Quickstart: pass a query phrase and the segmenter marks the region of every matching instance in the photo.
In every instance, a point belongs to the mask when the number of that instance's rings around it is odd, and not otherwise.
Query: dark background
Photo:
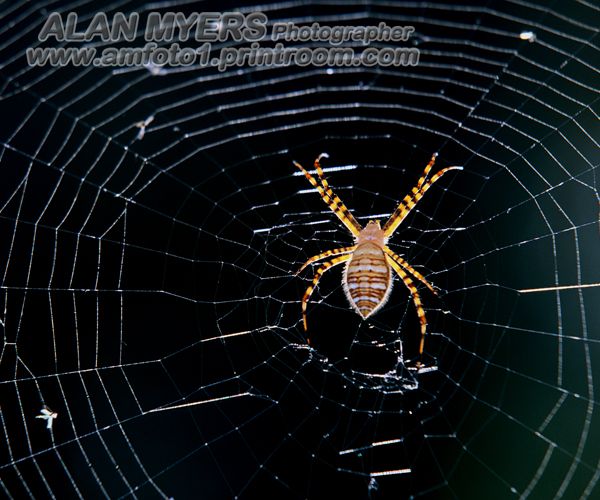
[[[520,289],[598,283],[598,174],[597,7],[573,2],[486,2],[458,4],[360,1],[244,5],[228,2],[176,5],[121,2],[106,7],[108,12],[192,11],[263,10],[270,19],[334,25],[414,25],[417,32],[406,45],[421,49],[420,66],[392,68],[238,68],[222,73],[208,69],[168,70],[166,75],[98,68],[28,68],[24,55],[50,11],[76,11],[84,19],[103,7],[98,3],[6,4],[1,40],[0,273],[0,329],[4,341],[0,358],[1,486],[8,497],[329,498],[510,498],[514,496],[581,498],[598,496],[600,341],[597,287],[523,295]],[[308,167],[323,150],[331,155],[324,167],[348,166],[328,174],[329,182],[363,224],[376,213],[384,220],[417,180],[432,153],[439,152],[437,166],[462,165],[465,171],[448,173],[427,194],[389,244],[442,290],[438,298],[422,290],[429,326],[425,361],[439,370],[415,376],[403,363],[415,356],[419,340],[417,316],[407,291],[398,281],[386,307],[365,323],[349,308],[341,288],[340,267],[325,275],[309,306],[310,350],[301,325],[300,301],[311,273],[293,274],[311,254],[352,243],[351,237],[291,164],[294,158]],[[36,417],[44,403],[60,414],[50,434]],[[156,117],[140,142],[133,124],[151,115]],[[187,408],[147,413],[155,408],[226,398]],[[371,479],[372,472],[406,468],[412,473]],[[518,38],[524,29],[537,33],[533,44]],[[384,447],[370,444],[392,439],[398,442]]]

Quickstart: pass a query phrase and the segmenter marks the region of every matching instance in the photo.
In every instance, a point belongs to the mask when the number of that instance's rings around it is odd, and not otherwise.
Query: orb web
[[[537,2],[517,1],[462,5],[440,2],[285,2],[242,6],[244,12],[263,11],[272,22],[375,25],[379,22],[416,26],[410,43],[421,51],[419,66],[392,68],[240,67],[221,72],[208,68],[33,68],[25,65],[24,48],[38,44],[36,36],[49,11],[76,12],[90,20],[98,4],[13,2],[4,7],[0,40],[3,119],[0,164],[0,375],[2,440],[0,484],[7,497],[253,497],[269,492],[296,499],[345,494],[348,498],[455,497],[589,498],[599,493],[598,376],[599,361],[598,174],[598,7],[586,2]],[[293,159],[308,167],[322,151],[330,156],[322,162],[330,184],[361,223],[388,217],[417,180],[432,153],[438,152],[436,168],[460,164],[464,169],[437,181],[388,243],[440,290],[438,298],[420,287],[429,323],[424,370],[407,369],[419,345],[418,319],[408,291],[398,279],[386,307],[364,322],[351,310],[342,290],[341,268],[332,269],[322,279],[309,304],[309,346],[302,324],[300,301],[312,273],[294,274],[309,256],[353,242],[351,236],[293,165]],[[105,6],[107,13],[198,10],[197,6],[168,1],[156,3],[118,1]],[[225,10],[206,2],[202,10]]]

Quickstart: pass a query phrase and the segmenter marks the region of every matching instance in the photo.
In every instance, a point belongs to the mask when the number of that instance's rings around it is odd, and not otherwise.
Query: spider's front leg
[[[437,154],[434,154],[426,167],[422,176],[418,181],[416,186],[407,194],[386,223],[383,228],[387,238],[391,237],[396,230],[435,182],[441,178],[446,173],[453,170],[463,170],[462,166],[453,166],[444,168],[431,177],[429,180],[426,180],[435,162]]]
[[[320,165],[320,158],[328,156],[322,153],[315,161],[315,167],[317,170],[319,182],[301,165],[295,161],[293,162],[296,167],[301,170],[309,182],[318,192],[321,196],[323,200],[336,215],[340,220],[354,236],[358,236],[362,228],[358,222],[342,201],[332,190],[324,176],[323,170]]]

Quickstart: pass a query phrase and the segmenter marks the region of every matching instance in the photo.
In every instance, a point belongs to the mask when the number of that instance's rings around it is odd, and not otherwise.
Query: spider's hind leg
[[[421,337],[419,345],[419,360],[417,363],[417,367],[421,366],[421,361],[424,349],[425,339],[427,328],[427,321],[424,308],[419,294],[415,286],[413,281],[398,263],[388,255],[386,255],[388,262],[399,276],[411,293],[412,299],[416,309],[420,324]]]
[[[430,284],[422,274],[415,269],[405,260],[401,257],[395,253],[387,246],[384,249],[385,253],[391,257],[394,261],[411,274],[424,285],[433,293],[437,296],[438,294],[434,287]]]
[[[307,306],[310,298],[321,277],[326,271],[335,266],[350,259],[352,254],[347,254],[345,255],[341,255],[330,260],[322,264],[317,270],[311,283],[306,290],[302,300],[302,311],[304,330],[308,331],[307,322]]]

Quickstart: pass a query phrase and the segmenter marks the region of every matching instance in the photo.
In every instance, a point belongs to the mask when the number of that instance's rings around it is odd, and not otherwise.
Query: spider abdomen
[[[367,241],[358,245],[353,253],[352,257],[347,266],[344,276],[344,289],[349,302],[363,318],[367,318],[385,304],[391,290],[391,271],[383,249],[375,243]]]

